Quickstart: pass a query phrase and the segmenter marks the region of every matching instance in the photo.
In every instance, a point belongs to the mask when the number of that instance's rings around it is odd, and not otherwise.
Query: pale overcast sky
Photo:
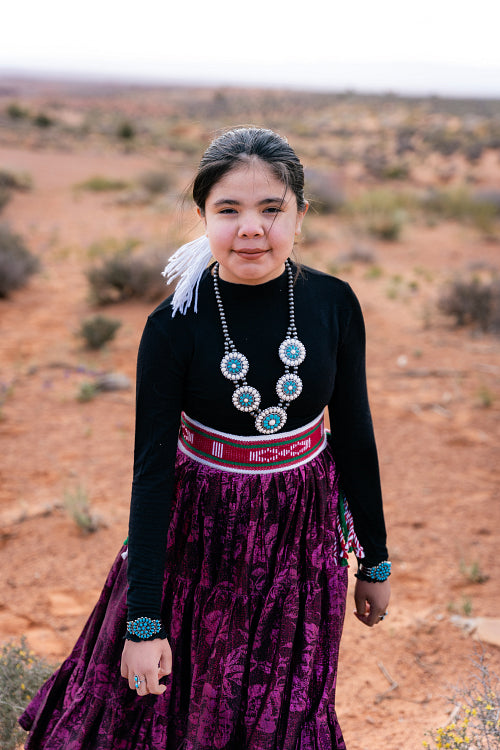
[[[126,0],[86,0],[77,4],[64,0],[16,0],[2,9],[0,40],[0,73],[16,71],[87,75],[134,80],[145,79],[176,82],[243,83],[327,89],[390,90],[406,92],[500,96],[500,0],[420,0],[414,3],[403,0],[301,0],[235,0],[218,2],[142,0],[132,4]]]

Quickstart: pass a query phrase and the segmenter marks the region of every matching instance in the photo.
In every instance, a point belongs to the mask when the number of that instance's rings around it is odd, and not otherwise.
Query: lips
[[[267,252],[267,249],[255,248],[241,248],[243,249],[234,250],[235,253],[239,255],[248,256],[255,256],[263,254]]]

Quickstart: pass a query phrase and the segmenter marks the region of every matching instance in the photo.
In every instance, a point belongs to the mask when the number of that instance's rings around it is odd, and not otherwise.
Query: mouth
[[[233,250],[239,257],[248,258],[256,258],[261,256],[268,252],[268,250],[259,248],[244,248],[237,250]]]

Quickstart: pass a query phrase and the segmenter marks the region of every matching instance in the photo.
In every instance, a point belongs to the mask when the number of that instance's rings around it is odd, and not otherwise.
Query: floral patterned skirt
[[[173,654],[173,673],[162,680],[168,686],[164,695],[139,697],[119,674],[126,622],[127,557],[125,546],[117,556],[95,608],[69,657],[36,695],[20,719],[21,726],[29,732],[26,750],[291,750],[346,750],[335,710],[335,691],[339,645],[344,620],[347,579],[344,538],[339,532],[339,491],[334,462],[328,447],[312,461],[298,468],[266,475],[231,474],[200,464],[178,452],[176,468],[177,485],[168,535],[163,598],[163,617]]]

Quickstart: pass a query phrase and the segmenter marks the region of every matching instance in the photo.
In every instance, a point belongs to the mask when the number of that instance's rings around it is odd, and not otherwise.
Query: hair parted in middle
[[[251,127],[242,127],[227,131],[213,140],[203,155],[196,175],[193,181],[193,200],[203,215],[207,198],[214,186],[229,172],[256,158],[267,164],[277,178],[281,181],[285,188],[291,190],[296,198],[298,211],[303,211],[307,204],[304,195],[304,169],[295,152],[286,139],[270,129]]]

